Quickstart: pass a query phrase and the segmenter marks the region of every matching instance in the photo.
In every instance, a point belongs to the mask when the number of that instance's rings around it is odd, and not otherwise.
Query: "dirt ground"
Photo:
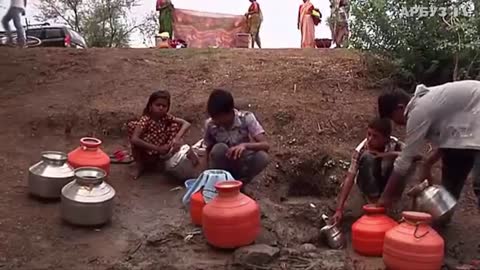
[[[233,91],[238,108],[254,111],[268,132],[272,145],[273,163],[248,187],[248,191],[259,201],[262,211],[263,232],[258,242],[282,248],[281,257],[265,269],[302,269],[299,259],[283,250],[296,249],[304,243],[312,243],[324,252],[327,247],[318,239],[322,213],[331,214],[339,184],[344,176],[351,149],[365,136],[364,125],[374,113],[376,96],[379,90],[371,87],[372,80],[360,54],[342,50],[192,50],[162,51],[151,49],[91,49],[87,50],[31,49],[26,50],[0,49],[0,118],[3,126],[0,132],[0,175],[3,182],[0,191],[0,269],[231,269],[232,251],[218,251],[208,246],[196,228],[190,224],[188,214],[180,203],[184,191],[173,188],[184,185],[154,173],[133,182],[129,176],[130,167],[126,165],[114,165],[108,181],[117,192],[113,222],[101,228],[77,228],[64,224],[59,217],[59,202],[42,202],[28,197],[27,177],[28,167],[39,160],[41,150],[72,151],[82,136],[96,136],[104,141],[104,150],[109,152],[126,147],[124,123],[140,114],[151,92],[158,89],[168,89],[173,95],[172,113],[191,122],[193,126],[186,139],[191,144],[201,137],[207,97],[212,89],[219,87]],[[480,218],[470,183],[466,188],[453,222],[444,233],[447,245],[447,261],[450,266],[480,258]],[[367,259],[354,255],[349,248],[340,255],[346,269],[382,269],[381,259]],[[346,231],[357,216],[359,203],[352,200],[352,208],[344,223]],[[303,264],[313,259],[303,255]],[[194,235],[191,240],[184,240],[187,235]]]

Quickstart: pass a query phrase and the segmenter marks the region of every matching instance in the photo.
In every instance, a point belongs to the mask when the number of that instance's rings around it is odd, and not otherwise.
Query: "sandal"
[[[130,164],[134,162],[134,160],[132,156],[128,151],[124,150],[119,150],[110,155],[111,163],[114,164]]]

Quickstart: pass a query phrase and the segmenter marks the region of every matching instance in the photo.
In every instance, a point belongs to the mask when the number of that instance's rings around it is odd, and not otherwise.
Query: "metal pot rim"
[[[68,158],[67,154],[63,152],[59,151],[45,151],[41,152],[41,157],[45,160],[56,162],[66,162]]]
[[[87,184],[85,185],[94,184],[92,185],[100,184],[103,182],[107,175],[106,171],[102,169],[95,167],[80,167],[76,169],[75,169],[74,173],[77,183],[82,184]],[[91,172],[91,174],[89,175],[83,173],[86,172]]]
[[[320,229],[322,232],[331,231],[332,229],[336,229],[338,230],[338,228],[336,226],[336,224],[332,224],[330,225],[326,225]]]

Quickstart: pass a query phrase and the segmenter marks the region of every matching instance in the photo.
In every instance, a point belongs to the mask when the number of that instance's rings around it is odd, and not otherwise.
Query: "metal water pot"
[[[112,186],[105,182],[106,172],[102,169],[91,167],[82,167],[75,170],[75,180],[65,185],[62,190],[61,213],[62,218],[69,223],[76,225],[88,226],[101,225],[110,221],[113,214],[115,191]]]
[[[440,221],[445,220],[450,218],[454,211],[457,202],[455,198],[442,186],[436,185],[429,185],[427,179],[425,181],[416,186],[409,191],[408,194],[413,197],[413,206],[414,210],[429,213],[432,217],[434,221]]]
[[[196,172],[195,167],[191,159],[189,159],[189,155],[196,155],[191,149],[190,145],[183,145],[178,152],[172,155],[165,163],[165,170],[180,180],[184,181],[188,179],[196,178],[198,176]]]
[[[206,146],[203,139],[202,139],[197,142],[197,143],[192,146],[193,151],[198,155],[196,156],[202,157],[206,155]]]
[[[328,246],[333,249],[341,249],[344,247],[345,243],[345,239],[343,234],[340,229],[335,225],[337,224],[331,224],[329,221],[328,217],[324,214],[323,213],[322,217],[326,224],[320,231]]]
[[[62,152],[50,151],[41,152],[41,161],[33,165],[29,168],[28,183],[29,192],[33,195],[47,199],[53,199],[60,198],[62,188],[71,181],[74,179],[74,170],[67,162],[67,154]]]

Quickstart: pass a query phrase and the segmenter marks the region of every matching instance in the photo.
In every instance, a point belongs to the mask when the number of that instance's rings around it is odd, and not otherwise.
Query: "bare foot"
[[[131,172],[132,179],[134,180],[138,180],[139,177],[144,173],[145,169],[143,165],[137,163],[136,165],[135,163],[135,167],[133,171],[134,172]]]

